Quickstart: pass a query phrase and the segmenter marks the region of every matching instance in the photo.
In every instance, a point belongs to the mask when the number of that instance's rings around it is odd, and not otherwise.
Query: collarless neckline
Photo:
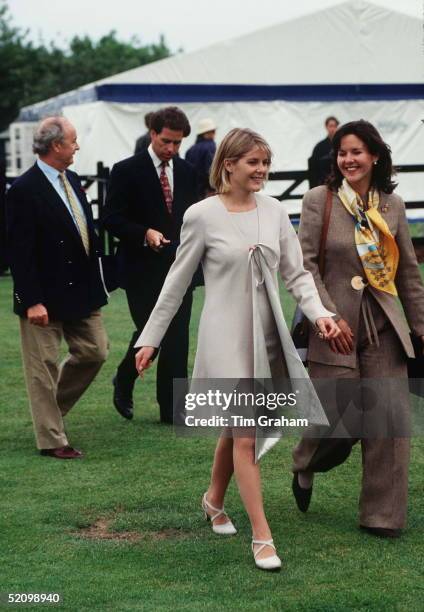
[[[227,207],[222,199],[218,193],[216,197],[217,197],[219,202],[224,209],[228,214],[234,214],[238,215],[239,214],[245,214],[253,212],[258,210],[258,200],[256,194],[254,194],[255,201],[256,205],[255,207],[247,210],[234,211],[230,211]]]

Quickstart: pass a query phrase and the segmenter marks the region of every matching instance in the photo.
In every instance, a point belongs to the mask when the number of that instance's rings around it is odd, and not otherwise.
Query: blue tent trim
[[[97,100],[132,103],[143,102],[220,102],[281,100],[302,101],[344,101],[424,99],[424,84],[353,84],[331,85],[231,85],[219,84],[215,85],[201,84],[106,84],[96,86]]]
[[[18,121],[37,121],[43,117],[48,115],[61,114],[63,106],[72,105],[77,105],[97,101],[97,93],[95,87],[84,87],[73,91],[64,93],[52,98],[24,107],[20,111],[18,118]]]
[[[260,85],[154,84],[104,84],[91,87],[84,87],[26,107],[22,108],[18,117],[18,121],[36,121],[43,116],[60,112],[63,106],[74,105],[101,100],[102,101],[128,103],[172,103],[195,102],[199,103],[212,102],[240,102],[277,100],[296,101],[370,101],[424,99],[424,84],[356,84],[328,85]]]

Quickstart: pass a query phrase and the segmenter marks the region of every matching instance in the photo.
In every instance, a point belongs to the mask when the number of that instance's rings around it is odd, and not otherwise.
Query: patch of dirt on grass
[[[146,541],[158,541],[170,539],[181,539],[187,537],[187,534],[177,529],[172,528],[164,529],[160,531],[139,532],[131,531],[111,531],[110,529],[113,519],[107,518],[99,518],[89,527],[80,529],[75,535],[81,538],[97,540],[107,540],[133,542]]]
[[[93,524],[86,528],[80,529],[75,535],[86,539],[103,540],[125,541],[136,542],[141,539],[141,534],[137,532],[125,532],[127,531],[118,532],[110,531],[110,527],[114,519],[102,518],[98,518]]]

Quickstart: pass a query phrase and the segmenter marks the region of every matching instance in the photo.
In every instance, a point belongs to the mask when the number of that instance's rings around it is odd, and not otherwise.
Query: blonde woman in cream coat
[[[150,366],[152,357],[180,303],[198,265],[202,263],[205,281],[205,302],[199,327],[198,342],[193,378],[269,378],[287,372],[291,378],[304,378],[310,386],[310,394],[305,401],[313,422],[326,424],[326,418],[294,348],[282,314],[278,294],[277,272],[278,268],[287,287],[324,340],[335,338],[340,331],[332,318],[332,313],[323,307],[311,275],[305,271],[299,243],[283,205],[274,199],[259,193],[268,174],[271,157],[270,148],[261,136],[247,129],[234,129],[225,137],[218,150],[211,169],[211,181],[218,194],[191,206],[186,212],[176,259],[168,275],[154,310],[136,345],[142,347],[136,356],[136,366],[140,373]],[[224,496],[233,472],[252,527],[252,549],[257,567],[267,570],[279,569],[281,565],[264,512],[258,459],[275,443],[276,439],[255,441],[254,431],[244,437],[227,433],[218,438],[210,484],[202,500],[202,507],[216,534],[236,534],[236,529],[223,508]]]

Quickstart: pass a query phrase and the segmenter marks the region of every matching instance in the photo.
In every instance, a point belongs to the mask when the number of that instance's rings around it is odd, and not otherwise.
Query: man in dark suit
[[[184,213],[187,208],[197,200],[196,173],[192,166],[177,156],[183,138],[190,134],[190,125],[184,113],[176,107],[168,107],[155,112],[150,121],[152,143],[146,151],[117,163],[112,169],[103,219],[104,226],[120,240],[118,251],[121,285],[126,291],[129,307],[136,329],[131,338],[126,355],[118,367],[114,381],[114,404],[119,413],[129,420],[133,417],[133,389],[138,374],[135,367],[135,343],[147,321],[159,295],[167,273],[174,260]],[[188,332],[193,293],[189,289],[162,342],[157,367],[157,398],[160,408],[161,422],[173,423],[173,378],[187,378]]]
[[[15,181],[7,194],[7,222],[10,262],[14,283],[14,312],[19,315],[24,368],[37,445],[42,455],[63,459],[79,458],[83,453],[69,446],[63,418],[81,396],[99,371],[107,356],[108,344],[99,309],[108,301],[101,276],[91,211],[76,173],[65,169],[72,164],[74,154],[79,148],[75,129],[70,122],[61,117],[49,117],[40,123],[35,133],[33,149],[40,156],[35,165]],[[69,354],[59,367],[59,354],[62,337],[68,343]]]
[[[309,178],[310,188],[324,184],[331,171],[332,139],[339,125],[339,122],[337,118],[333,116],[329,116],[325,121],[325,125],[327,132],[327,137],[323,140],[317,143],[314,148],[311,156],[308,161]]]
[[[6,232],[5,209],[6,180],[6,161],[0,149],[0,276],[5,275],[8,269],[6,245]]]

